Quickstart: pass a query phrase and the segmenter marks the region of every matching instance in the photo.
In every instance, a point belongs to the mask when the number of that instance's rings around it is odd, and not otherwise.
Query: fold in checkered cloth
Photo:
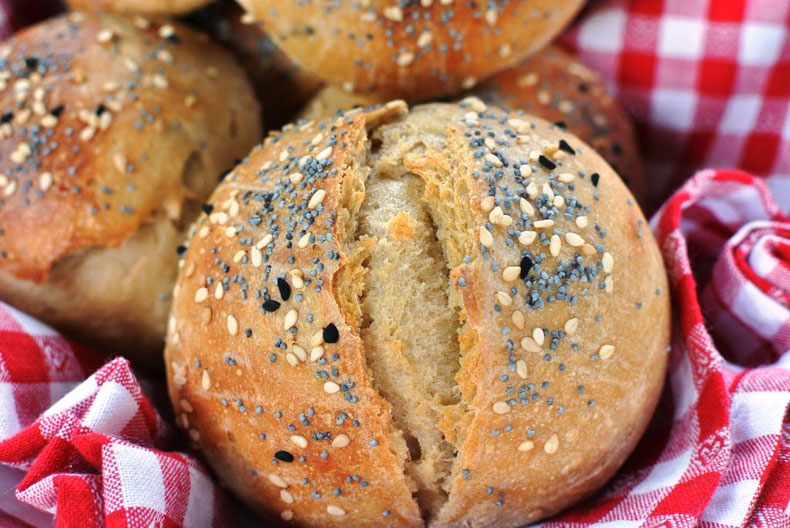
[[[706,171],[697,175],[670,199],[653,222],[670,273],[675,320],[668,384],[650,429],[624,468],[596,497],[544,525],[551,527],[703,526],[708,527],[787,526],[790,497],[790,423],[787,417],[790,389],[790,354],[785,354],[790,333],[790,224],[782,217],[767,188],[758,179],[737,171]],[[171,444],[166,425],[142,392],[125,359],[115,359],[79,384],[96,361],[89,351],[75,347],[45,327],[4,304],[0,309],[0,462],[28,470],[16,493],[19,500],[55,514],[59,526],[234,526],[231,507],[203,467],[188,455],[165,451]]]

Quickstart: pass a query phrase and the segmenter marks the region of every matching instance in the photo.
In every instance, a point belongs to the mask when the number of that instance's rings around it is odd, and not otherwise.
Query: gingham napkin
[[[790,11],[785,0],[622,0],[596,2],[564,39],[585,60],[607,76],[637,120],[651,175],[654,200],[662,197],[695,169],[707,166],[743,168],[767,179],[774,196],[761,179],[739,171],[703,171],[690,180],[667,201],[652,222],[670,272],[675,321],[669,378],[661,404],[643,441],[618,475],[595,497],[543,525],[553,527],[790,527],[790,353],[790,221],[779,212],[790,209]],[[0,303],[0,463],[25,470],[14,500],[54,514],[58,527],[236,526],[235,507],[194,457],[174,452],[169,429],[144,395],[125,361],[119,358],[96,370],[96,358],[28,317]],[[8,502],[0,501],[0,526],[27,526]],[[20,7],[36,5],[27,0]]]
[[[785,0],[594,0],[577,23],[562,39],[580,59],[603,75],[635,121],[637,133],[650,177],[651,206],[658,206],[684,181],[697,171],[708,167],[741,169],[767,179],[777,201],[785,212],[790,211],[790,2]]]

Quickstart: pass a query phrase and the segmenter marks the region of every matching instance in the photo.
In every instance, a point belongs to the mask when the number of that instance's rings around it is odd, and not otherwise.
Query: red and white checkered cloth
[[[697,171],[708,167],[741,169],[766,178],[783,211],[790,211],[790,3],[786,0],[601,0],[593,2],[563,39],[581,60],[603,75],[634,119],[641,148],[647,165],[652,206],[658,206],[684,181]]]
[[[563,40],[610,81],[636,119],[651,178],[652,197],[657,204],[695,170],[708,166],[745,169],[766,179],[774,196],[761,179],[735,170],[702,171],[668,200],[652,222],[670,271],[675,321],[669,380],[648,433],[616,477],[596,497],[543,524],[547,527],[790,527],[790,220],[779,212],[790,210],[790,12],[787,0],[604,0],[593,3]],[[0,304],[0,463],[25,470],[11,506],[0,500],[0,526],[30,526],[18,518],[16,506],[25,503],[54,514],[59,527],[236,526],[236,507],[192,456],[171,451],[177,446],[124,360],[117,359],[100,368],[93,353],[70,343],[21,313]],[[19,10],[52,2],[0,0],[0,28],[27,22]]]

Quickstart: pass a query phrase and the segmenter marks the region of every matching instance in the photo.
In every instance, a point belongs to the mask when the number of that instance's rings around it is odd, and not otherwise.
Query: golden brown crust
[[[65,0],[71,9],[90,11],[109,11],[126,14],[137,14],[153,16],[158,15],[168,15],[183,14],[208,4],[213,0]]]
[[[624,109],[610,93],[599,76],[556,45],[551,45],[517,66],[493,76],[474,89],[472,93],[489,103],[516,111],[520,110],[551,122],[565,124],[569,131],[591,146],[612,166],[641,204],[645,204],[647,188],[644,169],[630,121]]]
[[[572,133],[594,148],[617,172],[643,207],[647,206],[647,183],[642,161],[630,121],[625,111],[608,91],[600,77],[557,46],[551,45],[516,66],[494,75],[467,93],[479,97],[488,103],[515,111],[522,111],[550,122],[563,124]],[[381,101],[374,97],[349,93],[332,85],[320,90],[305,107],[301,116],[308,119],[318,119],[331,115],[339,109],[348,109],[358,106],[368,106]]]
[[[264,32],[261,26],[245,17],[243,11],[235,1],[225,0],[211,5],[195,14],[194,18],[200,26],[205,28],[218,40],[229,47],[239,59],[253,84],[258,98],[265,110],[263,118],[267,130],[278,129],[292,119],[294,115],[316,91],[320,89],[322,82],[305,71],[288,58]]]
[[[169,389],[180,422],[230,488],[261,512],[307,526],[421,526],[424,522],[411,495],[414,485],[403,471],[405,448],[370,374],[357,327],[359,316],[344,309],[336,288],[345,269],[357,284],[365,283],[350,225],[364,197],[363,177],[372,147],[365,143],[364,129],[380,127],[376,137],[389,143],[387,153],[398,152],[404,167],[425,181],[425,198],[449,256],[450,277],[460,310],[460,370],[457,378],[462,402],[448,405],[439,427],[458,452],[446,483],[449,499],[429,524],[438,527],[514,527],[550,515],[595,490],[613,474],[637,442],[655,406],[663,380],[669,334],[669,305],[663,262],[642,213],[621,181],[592,149],[558,127],[533,117],[503,113],[472,97],[458,105],[426,104],[401,117],[398,102],[366,114],[359,111],[318,123],[306,122],[270,139],[231,174],[212,196],[213,212],[196,223],[177,286],[166,350]]]
[[[264,23],[268,33],[293,60],[309,71],[329,82],[360,94],[374,94],[380,100],[399,97],[415,102],[457,93],[496,72],[513,65],[542,47],[565,26],[582,5],[582,0],[515,0],[511,2],[471,2],[432,0],[408,3],[377,0],[366,2],[342,0],[325,5],[313,2],[279,2],[275,0],[239,0],[241,4],[257,19]]]
[[[0,297],[31,310],[32,314],[69,331],[102,323],[108,331],[76,333],[115,350],[125,342],[116,335],[138,337],[147,344],[161,343],[168,303],[166,294],[176,266],[175,247],[163,248],[164,241],[177,241],[215,185],[219,174],[260,137],[260,126],[253,114],[259,109],[246,78],[231,57],[201,34],[179,24],[158,24],[139,19],[74,12],[26,29],[4,44],[0,101],[0,270],[4,275]],[[136,268],[119,274],[124,281],[139,276],[141,281],[107,289],[124,291],[118,298],[98,300],[87,293],[96,286],[84,273],[92,267],[81,266],[103,248],[120,248],[107,257],[107,265],[134,262],[134,255],[122,246],[145,227],[152,228],[148,246],[136,241],[142,253],[150,253],[149,272],[167,274],[166,278],[147,276]],[[123,330],[122,322],[101,316],[115,311],[113,301],[121,302],[132,319],[146,321]],[[66,260],[54,279],[49,280],[53,267]],[[145,301],[143,294],[126,293],[135,287],[150,294]],[[88,298],[93,300],[95,321],[86,316],[91,313]],[[162,221],[169,226],[152,227]],[[113,273],[100,273],[109,280]],[[123,304],[128,296],[136,301]]]

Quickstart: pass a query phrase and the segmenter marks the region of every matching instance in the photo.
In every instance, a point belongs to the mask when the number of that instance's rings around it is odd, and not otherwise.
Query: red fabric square
[[[657,60],[654,54],[631,51],[624,51],[621,56],[618,77],[620,84],[625,87],[642,87],[646,89],[652,88],[654,81]]]
[[[732,91],[735,83],[735,79],[737,71],[736,64],[729,60],[715,59],[705,59],[700,64],[697,82],[697,89],[703,94],[729,95]]]
[[[749,171],[760,174],[766,174],[772,170],[778,150],[779,144],[779,135],[768,133],[752,133],[746,141],[742,152],[740,166]]]
[[[708,17],[711,21],[730,22],[739,22],[744,18],[746,0],[711,0],[708,10]]]

